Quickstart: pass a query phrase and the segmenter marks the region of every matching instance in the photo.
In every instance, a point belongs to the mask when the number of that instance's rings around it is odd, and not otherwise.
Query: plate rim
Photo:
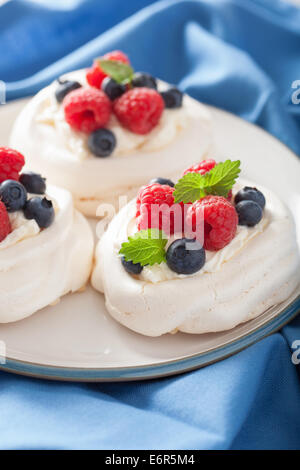
[[[198,353],[175,359],[158,363],[135,366],[112,367],[102,368],[89,367],[59,366],[32,362],[6,357],[6,364],[0,364],[0,370],[6,372],[33,378],[58,381],[75,382],[121,382],[157,379],[192,371],[220,361],[254,344],[260,340],[278,331],[300,313],[300,294],[290,303],[278,314],[261,325],[235,339],[230,341],[226,344],[205,352]],[[212,112],[220,113],[226,115],[252,127],[255,131],[265,135],[285,149],[293,159],[299,162],[299,156],[289,147],[275,136],[256,124],[246,120],[227,110],[204,103]],[[25,103],[32,97],[25,97],[7,102],[9,107],[21,102]]]
[[[197,353],[184,358],[167,361],[157,364],[144,365],[128,367],[91,368],[56,366],[39,364],[10,358],[6,358],[6,364],[0,364],[0,370],[7,372],[25,376],[48,380],[60,381],[83,382],[121,382],[147,380],[169,377],[201,368],[227,358],[238,352],[249,347],[264,338],[276,332],[297,316],[300,311],[300,294],[291,303],[287,305],[282,312],[264,324],[259,326],[250,332],[243,335],[238,339],[232,341],[225,345],[207,352]]]

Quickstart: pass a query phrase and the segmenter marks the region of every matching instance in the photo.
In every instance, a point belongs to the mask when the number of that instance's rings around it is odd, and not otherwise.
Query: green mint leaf
[[[186,174],[179,180],[175,186],[175,190],[173,194],[175,203],[181,202],[186,203],[191,203],[204,197],[206,194],[204,191],[204,177],[198,173],[191,173]]]
[[[134,72],[133,68],[129,65],[118,61],[98,59],[98,63],[103,71],[110,77],[118,83],[122,83],[123,84],[131,82]]]
[[[200,175],[199,173],[188,173],[179,180],[175,186],[174,197],[175,203],[183,202],[184,203],[192,203],[208,195],[217,195],[226,197],[233,186],[240,172],[240,160],[235,161],[227,160],[226,161],[218,164],[211,170],[204,175]]]
[[[222,196],[227,197],[228,193],[233,186],[240,172],[240,160],[235,161],[227,160],[221,163],[217,164],[214,168],[204,175],[204,186],[206,194],[210,194]]]
[[[148,229],[146,230],[142,230],[138,232],[133,236],[128,238],[128,242],[124,242],[121,247],[119,254],[123,255],[127,261],[131,261],[136,264],[140,262],[141,266],[159,264],[166,261],[165,245],[167,244],[167,239],[163,231],[156,229]]]

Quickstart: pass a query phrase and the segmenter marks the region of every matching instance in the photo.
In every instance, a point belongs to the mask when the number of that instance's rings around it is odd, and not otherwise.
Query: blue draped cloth
[[[300,9],[279,0],[185,0],[156,2],[144,0],[92,0],[44,1],[14,0],[0,6],[0,79],[6,82],[8,100],[33,94],[63,72],[90,64],[93,58],[118,47],[128,53],[136,70],[145,70],[179,86],[195,98],[230,111],[263,127],[299,154],[300,148],[300,98],[300,44]],[[293,340],[300,339],[300,319],[296,319],[279,333],[274,334],[234,356],[200,370],[176,377],[142,383],[108,384],[78,384],[49,382],[14,376],[0,371],[0,449],[137,449],[141,448],[200,449],[300,449],[300,401],[299,372],[291,360]]]

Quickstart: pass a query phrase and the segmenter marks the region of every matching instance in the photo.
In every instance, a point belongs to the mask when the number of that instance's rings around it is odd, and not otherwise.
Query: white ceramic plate
[[[238,351],[278,329],[295,316],[300,309],[300,289],[288,301],[269,310],[254,320],[223,333],[199,335],[190,335],[179,333],[158,338],[149,338],[133,333],[117,323],[105,312],[104,297],[89,287],[85,292],[66,296],[55,306],[46,308],[27,319],[13,324],[0,325],[0,340],[6,344],[6,363],[1,365],[2,369],[22,374],[62,380],[103,381],[145,379],[174,374],[200,367],[221,359]],[[298,226],[298,239],[300,234],[300,164],[298,158],[280,142],[259,128],[221,110],[212,108],[216,148],[212,155],[222,158],[241,159],[244,176],[275,191],[287,204],[292,211]],[[0,145],[7,144],[9,132],[14,119],[26,101],[22,100],[0,107]]]

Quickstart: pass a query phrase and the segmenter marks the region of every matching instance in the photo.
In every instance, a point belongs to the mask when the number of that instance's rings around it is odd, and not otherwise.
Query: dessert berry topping
[[[27,199],[27,192],[24,186],[20,182],[13,180],[7,180],[2,182],[0,186],[0,199],[5,205],[8,212],[14,212],[23,209],[26,203]]]
[[[186,173],[191,173],[196,172],[194,173],[199,173],[202,175],[203,175],[214,168],[216,165],[216,161],[213,159],[206,159],[197,164],[193,165],[185,170],[183,174],[184,175],[188,174]]]
[[[127,57],[119,51],[115,51],[100,58],[95,60],[92,68],[87,71],[87,80],[90,85],[103,90],[110,100],[114,102],[113,106],[113,110],[121,124],[130,131],[139,134],[148,134],[158,123],[165,107],[170,108],[177,108],[182,105],[183,93],[174,86],[158,94],[157,87],[157,83],[156,78],[145,72],[135,72],[131,66]]]
[[[116,145],[116,138],[113,132],[107,129],[103,128],[95,131],[90,134],[88,138],[88,146],[90,150],[95,156],[100,157],[106,157],[110,155],[113,151]]]
[[[108,122],[111,112],[111,103],[109,99],[103,91],[90,88],[80,88],[69,93],[64,99],[63,103],[65,118],[68,124],[75,130],[87,133],[93,132],[95,130],[105,126]]]
[[[101,87],[101,88],[108,97],[112,101],[121,96],[126,90],[126,86],[117,82],[111,78],[110,77],[106,77],[103,81]]]
[[[174,204],[174,188],[167,185],[163,185],[155,183],[142,187],[138,195],[136,205],[137,210],[136,215],[137,226],[139,230],[142,230],[150,228],[156,228],[162,230],[167,234],[172,234],[178,231],[182,232],[183,220],[183,204]]]
[[[59,84],[55,92],[55,96],[58,103],[61,103],[67,94],[76,89],[81,88],[82,85],[79,82],[75,81],[67,80],[63,81],[59,80]]]
[[[34,194],[44,194],[46,190],[46,179],[44,178],[39,174],[32,172],[27,171],[29,172],[23,172],[20,176],[20,180],[19,178],[20,183],[24,186],[27,191],[28,192]]]
[[[19,174],[25,163],[23,155],[16,151],[7,147],[0,147],[0,172],[1,176],[0,187],[0,241],[2,241],[12,230],[8,213],[23,210],[24,216],[28,219],[35,219],[41,228],[46,228],[53,222],[55,214],[51,201],[47,200],[46,198],[34,197],[28,200],[27,196],[27,192],[38,194],[43,194],[46,189],[45,179],[38,174],[31,172],[25,172],[20,175]]]
[[[7,210],[3,202],[0,201],[0,242],[1,242],[11,233],[12,229],[9,217],[7,211]]]
[[[236,204],[235,208],[238,215],[238,221],[239,225],[244,225],[252,227],[259,223],[262,218],[263,214],[263,210],[260,205],[252,200],[242,200]]]
[[[86,75],[86,79],[89,85],[98,89],[102,88],[101,87],[102,82],[107,75],[103,72],[98,61],[96,60],[95,60],[92,67],[88,69],[87,70]]]
[[[149,74],[147,73],[140,72],[136,72],[133,76],[132,81],[131,83],[133,87],[144,87],[148,88],[157,89],[157,82],[155,78]]]
[[[123,52],[119,50],[115,50],[105,54],[103,57],[104,60],[117,61],[123,63],[128,64],[130,63],[129,60],[128,56]]]
[[[175,185],[172,180],[166,178],[158,177],[153,179],[152,179],[149,184],[153,184],[155,183],[163,185],[167,185],[171,187],[174,187]]]
[[[122,264],[124,268],[128,273],[137,275],[141,273],[143,269],[143,266],[139,263],[134,263],[131,261],[126,261],[125,257],[122,257],[121,260],[122,260]]]
[[[25,163],[25,160],[23,155],[17,151],[7,147],[0,147],[0,183],[8,179],[19,181],[19,174]]]
[[[211,251],[216,251],[221,249],[231,242],[236,233],[238,222],[238,215],[233,205],[228,200],[221,196],[209,195],[195,202],[187,209],[186,222],[187,230],[189,234],[193,233],[197,240],[202,241],[204,240],[204,248]]]
[[[136,221],[139,232],[122,244],[119,254],[123,256],[122,263],[127,272],[134,274],[140,274],[143,266],[166,262],[169,268],[178,274],[192,274],[199,271],[205,265],[206,255],[205,250],[218,251],[230,243],[236,235],[238,222],[242,225],[253,226],[259,222],[263,215],[263,208],[258,204],[265,205],[265,199],[262,193],[255,188],[246,187],[236,195],[235,200],[249,195],[249,199],[241,199],[235,206],[228,200],[229,194],[232,198],[232,188],[240,172],[240,161],[227,161],[218,164],[211,159],[202,162],[187,169],[184,175],[173,188],[172,181],[162,178],[155,178],[148,185],[141,188],[138,194],[136,202]],[[167,235],[177,232],[176,240],[172,242],[166,251]],[[178,207],[180,227],[174,218]],[[177,238],[180,228],[183,238]]]
[[[194,239],[181,238],[183,239],[178,239],[172,242],[167,251],[166,256],[166,261],[169,268],[173,271],[179,274],[192,274],[199,271],[203,267],[205,263],[206,257],[205,251],[201,244]]]
[[[33,219],[36,221],[40,228],[45,228],[49,227],[52,223],[54,219],[55,214],[53,206],[51,201],[45,198],[41,198],[36,196],[28,200],[24,208],[24,214],[27,219]]]
[[[92,67],[87,70],[86,77],[88,84],[96,88],[100,89],[102,82],[108,75],[101,67],[99,59],[95,59]],[[127,56],[123,52],[119,51],[113,51],[106,54],[101,58],[105,61],[115,61],[120,62],[125,64],[129,64],[129,60]]]
[[[164,101],[166,109],[167,108],[174,109],[174,108],[178,108],[182,106],[183,94],[178,88],[172,87],[160,93]]]
[[[114,101],[113,108],[116,115],[121,124],[132,132],[139,134],[147,134],[157,125],[164,109],[164,104],[163,100],[158,92],[152,89],[143,87],[141,88],[134,88],[126,92],[119,98]]]
[[[237,193],[234,199],[234,201],[236,204],[244,200],[250,200],[256,202],[263,210],[266,202],[263,193],[256,188],[254,188],[246,186]]]

